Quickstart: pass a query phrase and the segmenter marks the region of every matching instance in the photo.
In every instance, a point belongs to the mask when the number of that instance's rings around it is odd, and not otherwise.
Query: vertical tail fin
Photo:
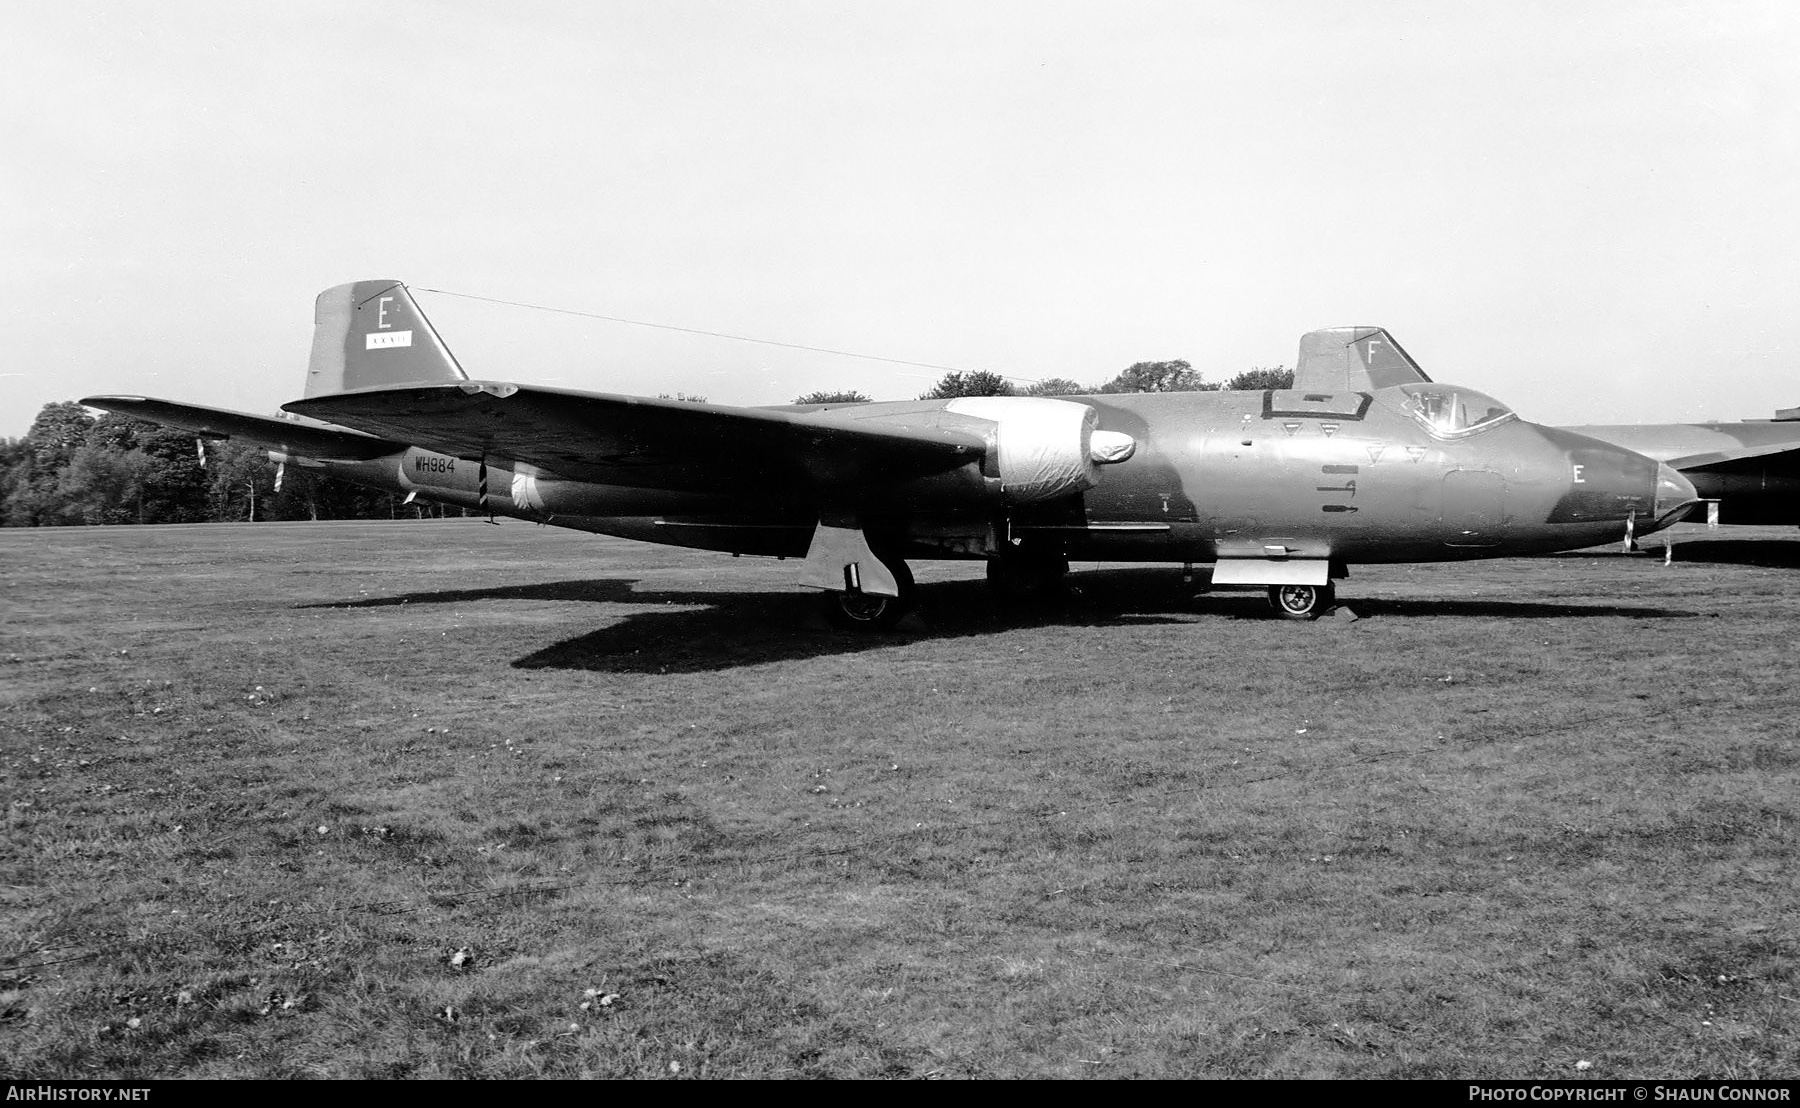
[[[1293,389],[1326,393],[1372,391],[1391,385],[1431,381],[1394,339],[1383,328],[1363,326],[1327,329],[1310,332],[1302,337]]]
[[[308,397],[385,386],[467,380],[467,376],[400,281],[368,280],[328,288],[316,298],[314,335],[304,394]]]

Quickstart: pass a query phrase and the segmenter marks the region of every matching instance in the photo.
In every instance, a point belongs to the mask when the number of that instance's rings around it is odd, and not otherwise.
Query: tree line
[[[232,442],[207,442],[200,448],[194,435],[110,412],[96,417],[74,401],[46,404],[23,439],[0,440],[0,525],[15,527],[105,524],[392,518],[444,514],[436,505],[401,505],[399,496],[366,489],[297,465],[277,467],[264,448]]]
[[[0,439],[0,527],[292,520],[421,518],[468,514],[465,510],[415,501],[407,504],[399,494],[364,488],[300,465],[277,466],[264,447],[212,440],[199,446],[195,435],[113,413],[95,415],[74,401],[46,404],[23,439]],[[1291,387],[1292,370],[1256,368],[1220,384],[1206,382],[1186,361],[1137,362],[1104,384],[1090,387],[1057,377],[1018,388],[1008,378],[987,371],[949,372],[920,399],[945,399],[967,396],[1051,396]],[[795,399],[796,404],[862,403],[871,399],[857,392],[815,392]],[[704,398],[679,394],[676,399],[700,401]]]
[[[1136,362],[1105,383],[1087,386],[1066,378],[1051,378],[1033,382],[1020,389],[1010,378],[986,370],[949,372],[918,399],[927,400],[982,396],[1041,396],[1046,397],[1157,392],[1284,389],[1292,387],[1294,372],[1284,367],[1255,367],[1220,383],[1207,382],[1186,360]],[[871,398],[856,392],[813,392],[795,399],[795,404],[867,403]]]

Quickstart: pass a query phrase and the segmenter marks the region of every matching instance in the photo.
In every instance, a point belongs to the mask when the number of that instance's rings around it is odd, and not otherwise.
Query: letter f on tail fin
[[[1371,391],[1394,385],[1430,381],[1428,377],[1395,340],[1383,328],[1363,326],[1327,329],[1310,332],[1302,336],[1293,389],[1327,393]]]
[[[389,279],[360,281],[327,289],[316,299],[314,336],[304,395],[309,397],[382,387],[464,380],[469,379],[401,282]]]

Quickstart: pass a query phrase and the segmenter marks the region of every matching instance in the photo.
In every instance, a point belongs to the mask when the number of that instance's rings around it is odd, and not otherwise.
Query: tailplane
[[[1396,341],[1381,327],[1361,326],[1312,331],[1302,336],[1293,389],[1325,393],[1373,391],[1392,385],[1431,381]]]
[[[469,379],[401,282],[389,279],[360,281],[327,289],[316,298],[314,335],[304,394],[309,397],[382,387]]]

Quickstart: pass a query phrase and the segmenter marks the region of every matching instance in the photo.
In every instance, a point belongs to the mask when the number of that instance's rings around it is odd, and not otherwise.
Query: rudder
[[[1428,376],[1383,328],[1364,326],[1325,329],[1307,333],[1302,338],[1293,389],[1328,393],[1377,390],[1390,385],[1431,381]]]
[[[304,394],[305,398],[372,388],[466,380],[467,376],[402,283],[388,279],[359,281],[332,287],[319,294],[315,303],[315,328]]]

